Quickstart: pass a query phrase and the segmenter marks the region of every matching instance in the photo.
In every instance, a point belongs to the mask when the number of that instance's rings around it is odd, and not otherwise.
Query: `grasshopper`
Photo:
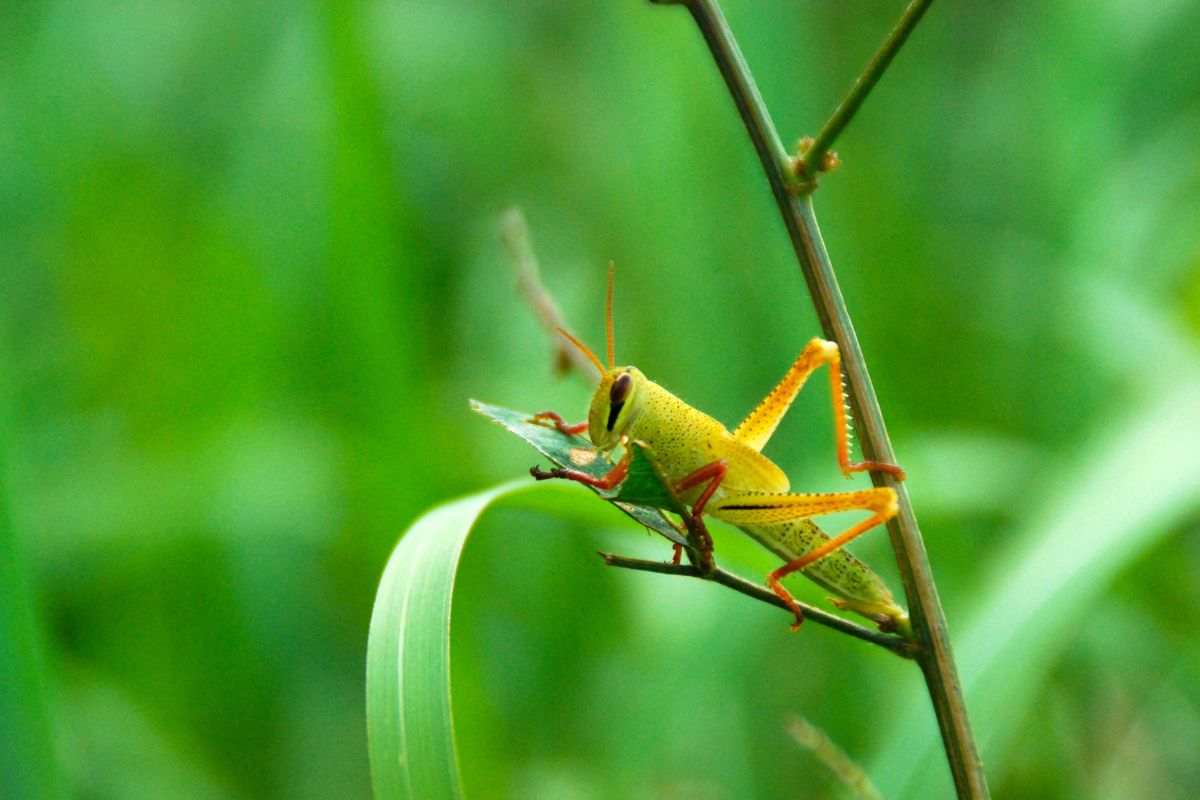
[[[691,509],[691,518],[704,530],[707,552],[700,555],[711,565],[711,541],[701,521],[704,513],[738,527],[786,563],[768,574],[765,582],[794,614],[793,631],[804,621],[801,609],[781,580],[798,571],[839,596],[831,601],[877,621],[884,630],[907,626],[907,617],[877,575],[842,546],[897,514],[897,494],[888,486],[846,492],[792,493],[785,472],[761,452],[810,375],[821,366],[829,367],[837,463],[844,476],[863,471],[880,471],[903,481],[904,471],[894,464],[850,460],[847,413],[838,346],[832,342],[815,337],[804,348],[782,379],[733,431],[647,378],[636,366],[615,366],[613,324],[613,270],[609,269],[606,304],[607,366],[578,338],[561,327],[557,331],[595,366],[599,378],[586,421],[569,425],[553,410],[536,414],[532,420],[571,435],[586,433],[594,447],[605,455],[624,445],[624,455],[602,478],[566,468],[530,469],[535,479],[563,478],[607,490],[617,487],[626,476],[631,458],[630,440],[648,449],[665,480]],[[848,510],[865,510],[870,516],[831,538],[810,517]],[[676,543],[672,561],[679,563],[682,548]]]

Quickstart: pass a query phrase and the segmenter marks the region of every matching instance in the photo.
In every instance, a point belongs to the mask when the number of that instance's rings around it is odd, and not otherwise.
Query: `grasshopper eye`
[[[632,385],[632,377],[627,373],[622,373],[613,383],[610,392],[610,401],[612,405],[621,405],[626,401],[630,392]]]
[[[627,373],[623,373],[615,379],[610,390],[610,408],[606,427],[609,432],[613,431],[615,424],[632,388],[632,377]]]

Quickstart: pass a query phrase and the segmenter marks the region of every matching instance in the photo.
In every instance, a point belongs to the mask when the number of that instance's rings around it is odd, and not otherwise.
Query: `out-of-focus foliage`
[[[5,663],[39,691],[0,691],[28,719],[30,753],[50,728],[57,763],[24,774],[29,792],[61,783],[75,797],[324,798],[368,793],[363,693],[366,632],[375,585],[394,539],[427,506],[522,474],[530,451],[466,409],[467,397],[582,416],[590,387],[552,377],[550,344],[518,297],[496,230],[496,214],[513,202],[526,208],[548,285],[579,332],[599,343],[605,262],[617,260],[617,356],[730,424],[770,388],[817,325],[752,150],[698,35],[683,10],[637,2],[110,3],[45,0],[0,10],[0,309],[3,391],[4,572]],[[816,205],[924,528],[996,796],[1186,798],[1200,793],[1199,503],[1195,480],[1200,440],[1194,396],[1200,352],[1200,2],[1024,2],[935,5],[837,147],[845,163],[821,187]],[[476,797],[841,797],[845,791],[785,734],[787,719],[801,713],[863,764],[887,797],[948,791],[944,764],[920,759],[933,725],[917,670],[891,655],[813,626],[792,637],[777,613],[710,584],[602,569],[596,547],[665,558],[666,548],[611,511],[587,523],[508,506],[490,513],[464,559],[454,617],[456,722],[467,794]],[[813,133],[899,13],[901,4],[729,0],[726,9],[781,131]],[[768,450],[803,488],[837,489],[826,399],[816,387],[799,400]],[[718,559],[753,577],[771,560],[732,532],[716,529]],[[885,537],[872,535],[856,551],[892,575]]]

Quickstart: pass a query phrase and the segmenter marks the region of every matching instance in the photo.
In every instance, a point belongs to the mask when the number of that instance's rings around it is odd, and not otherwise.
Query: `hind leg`
[[[750,493],[725,497],[713,510],[714,515],[733,524],[764,525],[849,510],[864,510],[872,512],[870,516],[818,547],[791,560],[768,575],[767,584],[789,607],[797,617],[792,630],[797,629],[803,620],[803,615],[794,598],[781,582],[783,578],[836,551],[860,535],[892,518],[898,511],[897,496],[893,489],[884,486],[854,492],[771,494]]]

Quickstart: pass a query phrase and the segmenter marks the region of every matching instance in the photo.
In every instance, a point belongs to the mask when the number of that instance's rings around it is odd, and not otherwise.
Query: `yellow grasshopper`
[[[795,614],[794,631],[803,620],[803,613],[781,580],[797,570],[839,596],[832,601],[861,613],[889,629],[907,625],[907,616],[874,571],[843,549],[845,544],[897,514],[897,492],[887,487],[828,493],[791,493],[789,480],[783,470],[761,453],[811,372],[823,365],[829,366],[837,461],[843,475],[876,469],[903,481],[905,472],[896,465],[868,461],[850,462],[847,417],[838,345],[815,337],[808,343],[780,382],[733,431],[652,381],[634,366],[614,366],[613,307],[613,271],[609,270],[606,307],[607,368],[581,340],[560,327],[559,332],[595,366],[600,378],[585,422],[569,426],[558,413],[547,411],[535,415],[534,422],[549,423],[565,434],[587,433],[594,447],[605,454],[633,440],[644,446],[682,500],[691,504],[691,516],[698,521],[706,513],[740,528],[787,563],[767,575],[767,584]],[[530,470],[536,479],[564,478],[604,489],[614,489],[626,476],[632,451],[626,446],[623,458],[606,474],[599,478],[572,469]],[[847,510],[865,510],[871,515],[832,539],[812,522],[810,517]],[[675,546],[674,561],[679,562],[680,546]]]

